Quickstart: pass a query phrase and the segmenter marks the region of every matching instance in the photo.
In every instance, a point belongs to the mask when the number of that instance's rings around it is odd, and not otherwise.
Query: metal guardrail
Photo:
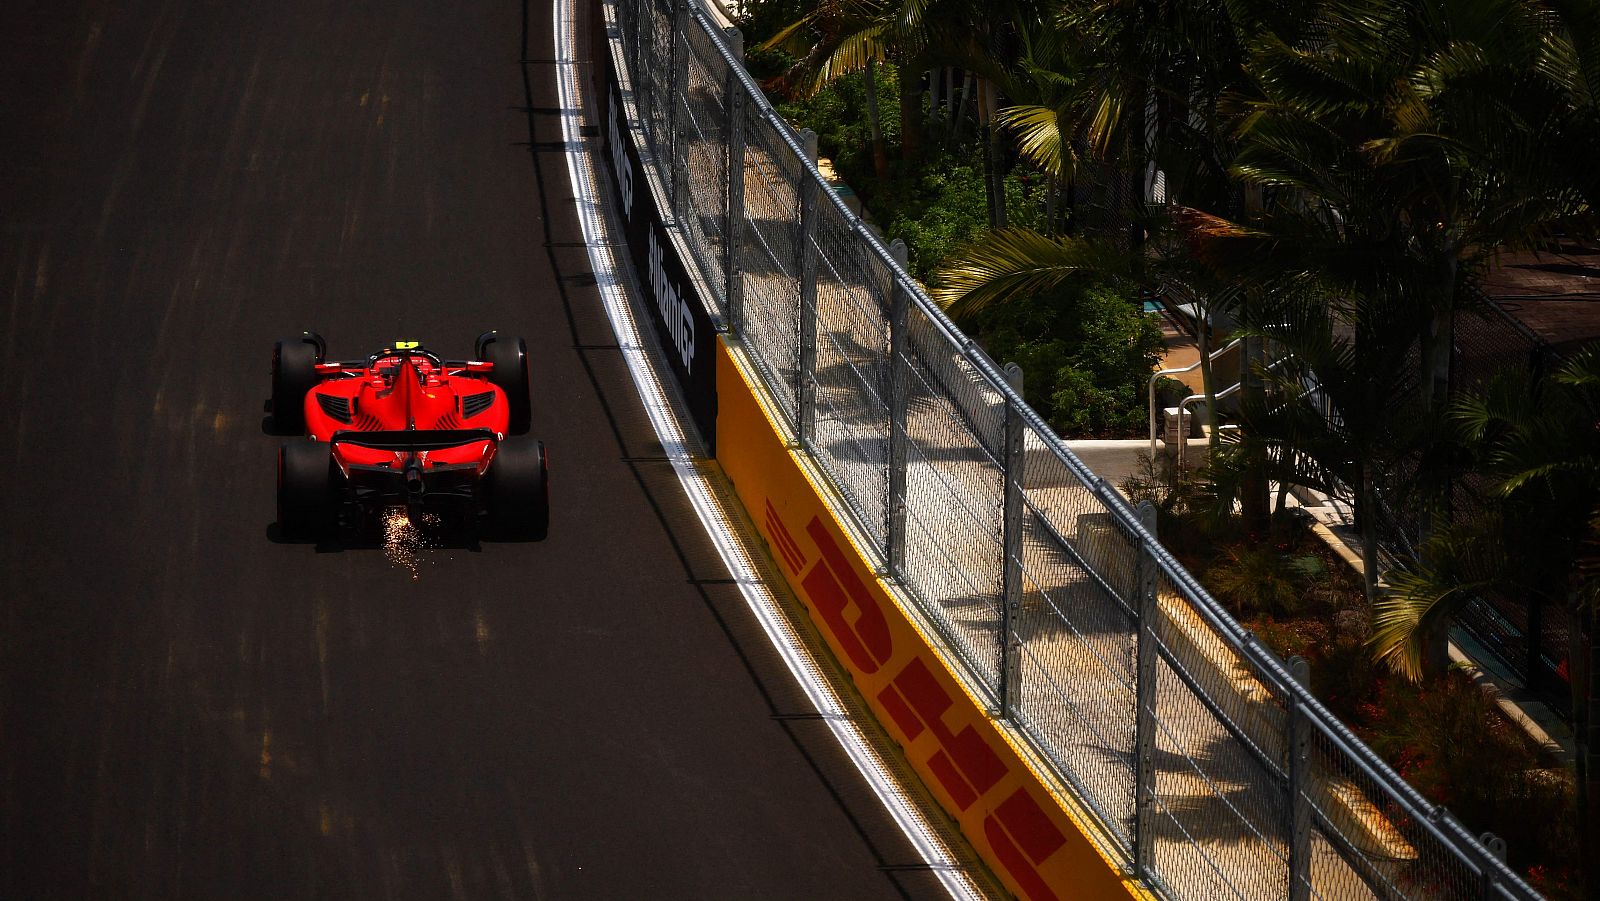
[[[1158,370],[1151,374],[1147,382],[1147,417],[1149,429],[1149,453],[1152,460],[1158,459],[1157,437],[1158,433],[1157,386],[1161,379],[1194,371],[1202,366],[1203,360],[1197,359],[1194,363],[1181,367]],[[1214,362],[1242,345],[1242,339],[1234,339],[1219,349],[1210,353],[1210,359]],[[1182,417],[1180,408],[1180,422],[1177,427],[1182,432]],[[1192,395],[1184,399],[1184,403],[1194,399]]]
[[[609,0],[607,21],[625,50],[631,102],[677,227],[700,268],[714,314],[754,362],[794,437],[826,473],[860,524],[880,565],[910,592],[1000,715],[1016,726],[1101,823],[1131,872],[1172,898],[1537,898],[1535,892],[1445,810],[1432,806],[1321,706],[1280,660],[1237,624],[1165,550],[1119,495],[1065,449],[997,367],[933,303],[880,240],[832,194],[815,165],[815,147],[779,118],[741,64],[741,38],[717,25],[696,0]]]

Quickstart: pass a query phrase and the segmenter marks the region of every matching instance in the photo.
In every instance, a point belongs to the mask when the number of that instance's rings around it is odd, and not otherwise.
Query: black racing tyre
[[[313,539],[318,537],[333,523],[334,515],[332,472],[333,466],[330,445],[324,442],[302,441],[281,445],[278,462],[277,499],[277,520],[280,532],[287,539]]]
[[[308,338],[296,337],[282,339],[274,344],[271,374],[271,412],[273,432],[282,435],[299,435],[305,432],[304,404],[306,396],[319,383],[315,368],[320,361],[319,345]]]
[[[489,381],[505,393],[509,406],[508,434],[523,435],[528,432],[531,422],[530,378],[528,356],[524,340],[520,337],[502,336],[490,333],[482,338],[483,359],[493,364],[493,370],[488,374]]]
[[[549,518],[548,478],[546,451],[542,441],[530,439],[509,439],[500,443],[487,473],[487,504],[490,521],[495,533],[500,536],[541,540],[547,535]]]

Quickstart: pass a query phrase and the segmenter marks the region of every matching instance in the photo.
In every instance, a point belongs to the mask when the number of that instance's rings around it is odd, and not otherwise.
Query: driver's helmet
[[[385,347],[371,358],[369,368],[373,373],[374,383],[391,384],[406,360],[411,362],[421,384],[433,387],[440,384],[440,367],[435,363],[431,354],[427,353],[419,342],[405,342],[406,347]]]

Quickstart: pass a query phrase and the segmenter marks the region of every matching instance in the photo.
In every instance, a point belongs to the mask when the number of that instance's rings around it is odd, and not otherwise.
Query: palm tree
[[[869,73],[879,65],[890,61],[899,68],[902,157],[909,162],[921,155],[922,118],[917,80],[923,70],[934,65],[958,64],[973,68],[989,66],[992,23],[1010,21],[1014,4],[1030,0],[1013,0],[999,9],[967,0],[820,0],[817,6],[763,44],[765,48],[782,47],[800,60],[780,84],[807,96],[844,74],[869,71],[866,87],[876,163],[880,160],[881,128],[878,123],[875,81]]]
[[[1437,410],[1447,402],[1453,314],[1467,302],[1495,253],[1547,241],[1551,226],[1584,210],[1584,200],[1560,158],[1558,126],[1570,120],[1575,86],[1572,44],[1538,0],[1437,0],[1397,3],[1384,0],[1348,0],[1327,5],[1316,40],[1295,42],[1273,33],[1258,40],[1251,55],[1252,93],[1238,98],[1246,127],[1236,171],[1248,184],[1299,192],[1303,202],[1325,204],[1340,217],[1336,227],[1370,242],[1388,272],[1378,273],[1394,301],[1418,306],[1424,403]],[[1381,207],[1354,192],[1383,197]]]
[[[1497,378],[1483,393],[1462,399],[1450,411],[1464,449],[1489,481],[1489,506],[1481,517],[1432,534],[1422,560],[1392,569],[1384,597],[1376,604],[1372,645],[1375,655],[1408,679],[1418,681],[1440,668],[1437,648],[1448,627],[1475,596],[1490,591],[1504,592],[1531,605],[1564,605],[1571,617],[1567,667],[1577,752],[1577,780],[1586,866],[1600,862],[1599,775],[1595,754],[1600,745],[1600,726],[1591,710],[1599,662],[1591,642],[1595,602],[1600,599],[1600,348],[1590,348],[1571,359],[1544,385],[1515,372]],[[1593,870],[1586,875],[1592,890],[1598,888]]]
[[[858,72],[865,73],[864,86],[875,173],[880,180],[888,176],[888,162],[877,98],[877,66],[888,59],[895,36],[890,6],[877,0],[825,0],[813,10],[780,31],[761,46],[765,49],[782,48],[798,57],[796,65],[776,82],[779,88],[808,98],[841,76]]]
[[[1048,22],[1020,17],[1014,24],[1022,53],[1003,84],[1013,103],[997,111],[997,121],[1017,142],[1019,153],[1050,178],[1045,231],[999,230],[968,245],[942,268],[936,293],[956,314],[997,301],[1007,292],[1036,289],[1081,272],[1084,258],[1097,258],[1108,274],[1127,273],[1137,285],[1153,291],[1178,291],[1201,310],[1198,330],[1209,432],[1216,441],[1216,388],[1210,361],[1211,320],[1238,299],[1235,284],[1214,278],[1160,241],[1170,231],[1170,210],[1139,204],[1112,212],[1130,224],[1128,235],[1109,233],[1070,237],[1057,235],[1056,203],[1065,186],[1076,184],[1086,162],[1097,172],[1163,172],[1170,190],[1230,209],[1237,205],[1237,185],[1229,182],[1226,162],[1233,156],[1230,129],[1220,116],[1215,100],[1242,78],[1243,36],[1269,23],[1247,5],[1195,0],[1065,0],[1056,4]],[[1293,3],[1265,7],[1288,24]],[[1120,260],[1108,251],[1120,243],[1126,249]]]
[[[1388,516],[1383,491],[1396,488],[1392,475],[1430,435],[1429,417],[1397,387],[1411,371],[1406,352],[1409,334],[1403,327],[1407,309],[1387,303],[1381,295],[1352,292],[1340,295],[1308,273],[1293,277],[1270,280],[1248,300],[1242,334],[1274,344],[1279,354],[1271,366],[1256,369],[1264,390],[1244,401],[1240,411],[1241,428],[1234,439],[1215,450],[1206,470],[1217,512],[1226,512],[1268,481],[1310,488],[1351,504],[1360,536],[1367,597],[1377,597],[1381,522]],[[1221,243],[1254,244],[1250,234],[1212,240]]]
[[[1225,279],[1245,283],[1239,316],[1264,328],[1276,319],[1273,294],[1290,286],[1316,286],[1335,321],[1343,320],[1383,395],[1399,401],[1406,390],[1418,391],[1421,411],[1440,411],[1448,396],[1454,312],[1472,301],[1493,253],[1503,248],[1536,245],[1555,225],[1585,211],[1583,193],[1563,178],[1564,164],[1553,148],[1558,127],[1575,122],[1569,41],[1527,0],[1450,0],[1394,4],[1351,0],[1326,4],[1299,37],[1269,32],[1253,42],[1247,64],[1251,81],[1221,103],[1237,121],[1239,149],[1232,172],[1260,201],[1238,219],[1189,213],[1190,248]],[[1425,464],[1416,485],[1444,478],[1449,456],[1364,444],[1358,452],[1382,460]],[[1380,336],[1347,317],[1351,308],[1395,331]],[[1396,370],[1396,362],[1415,353],[1422,360],[1415,380]],[[1372,349],[1384,349],[1393,359],[1372,360]],[[1372,514],[1384,508],[1370,497],[1363,505]],[[1257,445],[1247,440],[1237,450],[1248,455]],[[1362,542],[1373,559],[1371,538]]]
[[[1081,153],[1081,89],[1088,65],[1065,30],[1051,22],[1021,18],[1013,23],[1020,51],[1014,64],[1000,77],[1001,89],[1012,104],[995,110],[995,122],[1001,133],[1010,135],[1016,142],[1019,155],[1046,175],[1048,182],[1045,234],[1058,233],[1061,220],[1058,209],[1063,189],[1075,177]]]
[[[1239,187],[1228,172],[1236,147],[1233,113],[1220,102],[1247,82],[1248,47],[1263,32],[1297,35],[1307,25],[1309,0],[1268,3],[1239,2],[1235,0],[1061,0],[1055,21],[1064,33],[1076,37],[1070,57],[1079,64],[1070,120],[1073,132],[1092,156],[1143,174],[1145,201],[1151,198],[1157,172],[1165,181],[1167,195],[1180,197],[1186,205],[1226,215],[1234,214],[1242,202]]]
[[[1233,201],[1236,190],[1212,190],[1208,210],[1183,213],[1190,251],[1212,270],[1216,284],[1248,286],[1236,292],[1240,318],[1264,329],[1274,321],[1273,293],[1288,290],[1296,300],[1320,296],[1325,316],[1351,330],[1349,352],[1366,359],[1370,391],[1347,393],[1346,406],[1370,396],[1391,398],[1415,384],[1425,410],[1440,411],[1447,396],[1453,312],[1470,301],[1492,255],[1502,248],[1534,245],[1562,222],[1590,211],[1561,137],[1571,131],[1584,147],[1593,143],[1594,104],[1588,90],[1595,30],[1576,27],[1595,20],[1571,9],[1563,20],[1534,0],[1447,0],[1399,3],[1353,0],[1302,5],[1245,44],[1250,25],[1266,21],[1247,4],[1228,4],[1223,26],[1194,24],[1205,3],[1086,1],[1064,5],[1061,22],[1080,25],[1097,59],[1050,102],[1014,107],[1004,114],[1028,155],[1049,171],[1063,172],[1072,161],[1070,136],[1082,132],[1101,153],[1136,143],[1152,96],[1159,123],[1151,153],[1187,175],[1182,183],[1204,196],[1206,165],[1181,166],[1186,145],[1164,121],[1199,122],[1188,139],[1220,155],[1237,146],[1229,174],[1258,201],[1248,209]],[[938,295],[956,311],[1080,272],[1086,251],[1073,239],[1008,230],[977,241],[943,268]],[[1160,113],[1209,90],[1218,102],[1177,117]],[[1409,378],[1398,367],[1419,346],[1422,365]],[[1365,444],[1360,451],[1396,460],[1394,449]],[[1230,58],[1228,34],[1249,52]],[[1359,492],[1367,479],[1345,483]],[[1385,334],[1364,327],[1381,321]]]

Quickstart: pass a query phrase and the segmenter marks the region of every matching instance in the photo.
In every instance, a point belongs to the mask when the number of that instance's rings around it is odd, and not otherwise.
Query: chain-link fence
[[[887,248],[833,194],[815,166],[815,141],[781,121],[740,64],[741,40],[715,24],[695,0],[611,0],[607,22],[621,50],[625,103],[649,145],[645,152],[710,293],[706,301],[755,365],[793,437],[828,475],[886,571],[904,586],[997,710],[1020,730],[1103,826],[1130,871],[1172,898],[1532,898],[1536,894],[1448,813],[1427,803],[1318,704],[1281,662],[1229,617],[1158,543],[1120,496],[1065,449],[1002,372],[948,320]]]

